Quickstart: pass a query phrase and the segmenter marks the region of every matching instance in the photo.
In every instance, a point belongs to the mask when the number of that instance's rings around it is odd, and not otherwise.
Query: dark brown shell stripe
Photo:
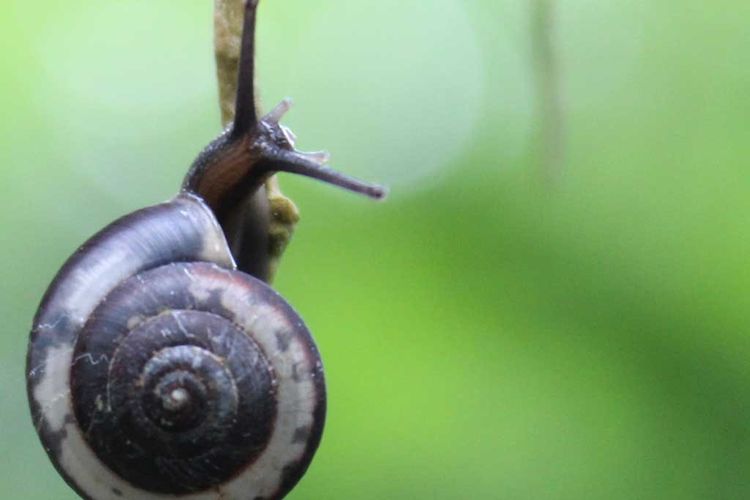
[[[325,413],[325,389],[319,355],[305,326],[293,310],[264,283],[231,269],[233,263],[212,214],[195,198],[184,194],[172,202],[140,211],[116,222],[81,248],[59,273],[44,300],[33,330],[29,354],[29,397],[42,442],[62,476],[84,498],[100,499],[137,498],[239,499],[252,498],[280,498],[293,487],[305,471],[320,440]],[[157,422],[189,431],[200,427],[200,418],[192,419],[187,411],[162,418],[166,401],[184,404],[185,398],[214,423],[237,421],[227,429],[202,436],[195,448],[181,443],[158,425],[142,432],[138,440],[104,438],[137,422]],[[180,457],[163,460],[152,459],[170,479],[162,483],[148,478],[146,467],[131,469],[135,461],[130,452],[146,453],[153,432],[169,441],[164,448]],[[169,331],[167,344],[149,344],[145,349],[129,346],[130,341],[153,340],[154,330]],[[229,388],[234,397],[209,399],[208,403],[192,399],[220,386]],[[245,361],[261,372],[259,380],[241,388]],[[224,456],[218,453],[216,444],[225,437],[237,445]],[[225,267],[204,263],[161,265],[168,261],[214,261]],[[113,425],[104,419],[110,406],[119,408]],[[194,354],[198,360],[195,377],[185,361]],[[145,404],[122,403],[136,391]],[[69,385],[72,365],[75,411],[71,402]],[[135,385],[131,381],[141,365],[146,372]],[[154,400],[153,393],[180,397]],[[125,458],[114,459],[114,452],[125,450]],[[96,310],[79,339],[83,323]],[[207,382],[215,372],[219,374],[217,383]],[[116,314],[116,303],[129,312]],[[202,327],[195,314],[209,320]],[[148,217],[148,230],[143,230],[143,218]],[[163,369],[174,361],[178,369]],[[252,341],[236,340],[252,334]],[[157,305],[165,295],[167,306]],[[271,423],[258,423],[271,415]],[[143,293],[130,293],[143,286]],[[180,461],[187,456],[188,468]],[[117,341],[125,342],[111,351]]]
[[[80,335],[74,353],[71,384],[75,414],[89,444],[102,462],[122,477],[146,490],[168,493],[185,493],[202,490],[225,481],[255,459],[268,443],[276,416],[275,377],[265,355],[250,335],[230,321],[233,315],[224,309],[215,290],[198,290],[206,281],[202,267],[210,264],[169,264],[131,278],[114,290],[94,313]],[[226,280],[226,284],[213,279],[216,287],[246,285],[238,280]],[[189,286],[180,279],[188,274],[196,281]]]

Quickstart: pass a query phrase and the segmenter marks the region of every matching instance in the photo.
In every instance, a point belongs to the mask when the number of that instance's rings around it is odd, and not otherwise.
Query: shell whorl
[[[29,396],[33,418],[45,448],[65,480],[83,497],[97,499],[138,499],[185,498],[193,500],[279,498],[292,488],[307,467],[320,440],[325,412],[325,391],[320,357],[306,327],[291,307],[268,286],[236,269],[221,231],[211,211],[196,197],[182,194],[173,201],[142,210],[118,220],[79,249],[58,274],[43,301],[33,327],[28,359]]]

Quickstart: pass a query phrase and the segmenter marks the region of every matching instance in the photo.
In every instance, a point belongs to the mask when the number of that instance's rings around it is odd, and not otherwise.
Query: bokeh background
[[[544,1],[472,0],[264,0],[260,10],[259,75],[265,109],[289,94],[297,104],[286,120],[304,149],[328,148],[339,169],[391,185],[391,198],[379,205],[306,179],[283,177],[283,188],[301,207],[302,219],[275,284],[307,321],[324,356],[330,396],[329,417],[320,452],[290,499],[750,499],[750,274],[746,256],[750,245],[750,63],[750,3],[744,1],[552,0],[552,31],[544,32],[534,20]],[[212,2],[161,0],[4,0],[0,17],[0,316],[0,492],[3,498],[70,499],[75,497],[53,470],[35,436],[27,411],[23,371],[28,329],[39,299],[57,268],[82,241],[119,215],[172,197],[194,155],[220,130],[211,41]],[[557,112],[544,105],[544,95],[558,100]],[[539,44],[549,34],[553,56]]]

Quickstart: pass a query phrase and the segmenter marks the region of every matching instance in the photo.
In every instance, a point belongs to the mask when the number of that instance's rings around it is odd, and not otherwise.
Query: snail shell
[[[189,499],[230,498],[278,498],[292,488],[307,467],[320,440],[325,412],[325,388],[319,355],[302,320],[269,286],[235,268],[224,237],[210,209],[198,198],[184,193],[171,202],[144,209],[122,218],[92,238],[71,257],[50,286],[34,322],[28,360],[29,394],[33,418],[45,447],[62,476],[82,497],[100,499],[133,498],[148,499],[177,494]]]

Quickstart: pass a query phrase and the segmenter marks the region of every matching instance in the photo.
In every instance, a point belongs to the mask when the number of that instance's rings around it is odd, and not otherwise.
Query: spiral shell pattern
[[[325,413],[325,388],[319,355],[306,326],[289,305],[266,284],[234,269],[231,254],[210,210],[198,198],[182,195],[171,202],[142,210],[113,223],[80,249],[63,268],[46,295],[34,324],[29,353],[29,395],[34,419],[43,444],[66,481],[86,499],[280,499],[303,475],[320,441]]]

